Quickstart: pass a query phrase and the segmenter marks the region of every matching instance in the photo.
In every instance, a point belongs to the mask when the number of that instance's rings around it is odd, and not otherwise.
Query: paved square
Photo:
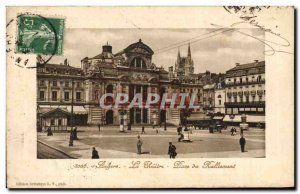
[[[189,143],[182,142],[178,142],[178,136],[174,127],[170,128],[165,132],[162,127],[158,129],[159,133],[157,135],[156,131],[151,128],[146,128],[146,134],[141,134],[141,130],[140,127],[135,127],[130,131],[126,131],[125,133],[119,132],[119,128],[115,126],[113,127],[101,127],[101,131],[99,132],[97,127],[78,127],[78,136],[79,140],[74,141],[74,146],[69,148],[69,133],[65,132],[61,133],[54,133],[54,136],[46,136],[46,133],[38,133],[38,140],[71,156],[77,158],[91,158],[92,147],[96,147],[101,158],[168,158],[168,143],[171,142],[177,147],[177,158],[194,158],[211,157],[216,158],[265,157],[265,133],[263,130],[253,129],[243,132],[247,142],[246,145],[246,152],[242,153],[240,151],[239,140],[240,135],[231,136],[229,130],[223,130],[222,133],[217,133],[211,134],[206,130],[194,130],[190,137],[193,142]],[[137,150],[137,135],[140,135],[143,141],[142,151],[146,154],[138,155],[136,154]]]

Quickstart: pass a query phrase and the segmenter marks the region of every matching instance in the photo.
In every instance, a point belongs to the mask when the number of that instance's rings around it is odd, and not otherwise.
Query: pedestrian
[[[239,141],[241,149],[241,153],[242,152],[246,151],[244,150],[246,142],[245,138],[244,138],[242,134],[241,137]]]
[[[240,135],[243,136],[243,132],[244,130],[241,126],[240,131]]]
[[[155,125],[153,125],[153,130],[157,131],[156,132],[157,135],[158,133],[158,129],[155,129]]]
[[[95,148],[94,146],[93,148],[92,155],[92,159],[99,159],[100,158],[98,154],[98,152]]]
[[[100,133],[100,131],[101,126],[99,122],[98,126],[98,130]]]
[[[231,136],[234,136],[234,128],[232,126],[231,131]]]
[[[181,141],[184,137],[184,135],[182,133],[179,135],[178,142],[182,142]]]
[[[128,129],[130,132],[131,128],[131,123],[128,123],[127,131]]]
[[[235,127],[234,130],[234,135],[236,135],[237,131]]]
[[[177,155],[176,149],[175,145],[172,145],[172,142],[169,142],[169,146],[168,153],[170,160],[172,158],[176,159],[175,158]]]
[[[145,134],[145,129],[143,124],[142,129],[142,134]]]
[[[178,135],[180,135],[182,131],[182,128],[180,124],[179,127],[178,126],[177,131]]]
[[[47,132],[47,136],[53,136],[53,134],[51,128],[52,127],[48,127]]]
[[[77,133],[77,127],[75,127],[73,132],[74,140],[78,140]]]
[[[141,150],[143,142],[139,135],[138,135],[137,139],[138,137],[137,145],[138,153],[136,154],[142,154]]]

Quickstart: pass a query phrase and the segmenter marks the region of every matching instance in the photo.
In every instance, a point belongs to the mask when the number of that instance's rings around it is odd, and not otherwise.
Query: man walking
[[[94,146],[93,148],[92,155],[92,159],[99,159],[100,158],[98,154],[98,152],[95,148]]]
[[[142,129],[142,134],[145,134],[145,129],[143,124]]]
[[[246,142],[245,138],[244,138],[242,134],[241,137],[239,141],[241,149],[241,153],[242,152],[246,151],[244,150]]]
[[[48,127],[47,132],[47,136],[53,136],[53,134],[51,128],[52,127]]]
[[[231,131],[231,136],[234,136],[234,128],[232,126]]]
[[[98,130],[100,133],[101,126],[99,122],[98,126]]]
[[[142,140],[139,135],[138,135],[137,139],[138,137],[137,146],[138,153],[139,155],[142,154],[141,150],[143,142],[142,141]]]
[[[171,158],[172,158],[176,159],[174,158],[177,156],[176,149],[176,148],[173,144],[172,146],[172,142],[169,142],[169,145],[168,154],[171,160]]]

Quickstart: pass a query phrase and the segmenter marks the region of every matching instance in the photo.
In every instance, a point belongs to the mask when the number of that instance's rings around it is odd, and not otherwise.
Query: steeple
[[[180,49],[178,47],[178,60],[180,57]]]
[[[191,58],[191,54],[190,43],[188,45],[188,57]]]

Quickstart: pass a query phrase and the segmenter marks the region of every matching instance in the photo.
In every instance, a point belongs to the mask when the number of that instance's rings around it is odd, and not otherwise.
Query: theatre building
[[[158,124],[165,121],[171,124],[179,124],[180,120],[180,110],[176,108],[171,108],[167,107],[161,110],[159,107],[160,103],[155,104],[148,108],[144,108],[136,107],[128,108],[128,104],[124,104],[120,107],[102,108],[99,105],[99,101],[102,95],[106,93],[111,93],[115,95],[118,93],[124,93],[129,95],[129,103],[133,98],[135,94],[142,94],[143,104],[145,104],[149,93],[155,93],[161,95],[166,92],[170,99],[173,93],[188,92],[190,97],[194,93],[196,93],[196,103],[201,104],[201,100],[202,84],[198,82],[197,76],[192,76],[186,75],[185,79],[178,78],[172,67],[167,71],[160,67],[157,67],[152,61],[153,50],[140,40],[117,53],[113,54],[112,46],[108,44],[104,45],[98,55],[90,57],[86,57],[81,60],[81,68],[71,67],[66,59],[64,64],[57,65],[53,64],[47,64],[42,68],[38,68],[37,74],[38,84],[37,96],[38,114],[39,125],[44,126],[64,124],[55,118],[50,118],[44,119],[47,123],[43,121],[44,116],[51,116],[55,115],[53,112],[57,111],[62,118],[68,118],[68,123],[70,123],[71,104],[72,94],[73,93],[74,104],[73,109],[75,125],[98,124],[108,125],[111,124],[117,125],[121,123],[128,124]],[[105,100],[105,105],[114,105],[114,98],[108,96]],[[193,72],[193,67],[189,64],[189,69],[186,73]],[[52,111],[50,114],[46,112]]]

